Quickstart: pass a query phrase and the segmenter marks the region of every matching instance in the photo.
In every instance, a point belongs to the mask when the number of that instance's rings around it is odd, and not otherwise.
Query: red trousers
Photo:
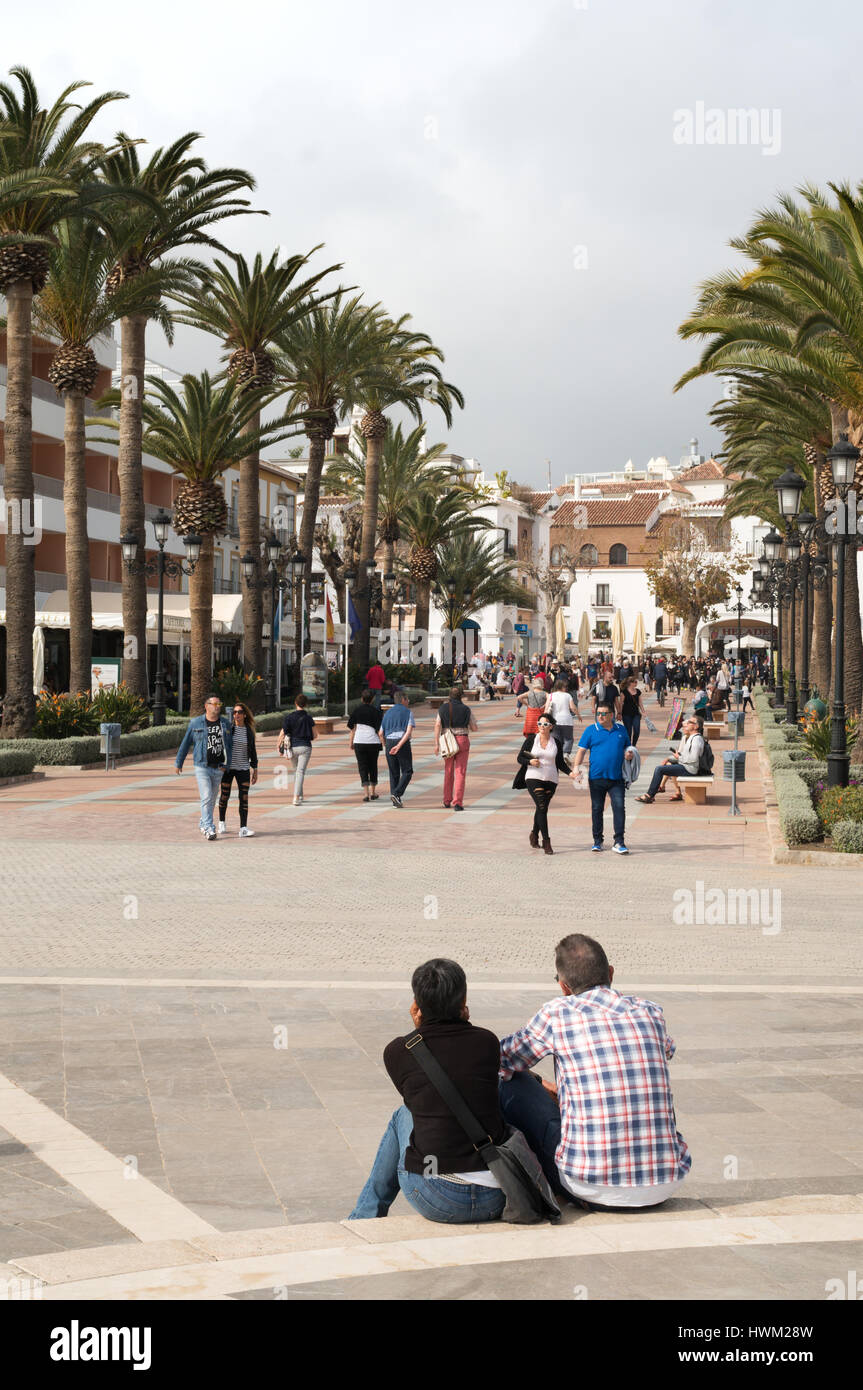
[[[466,775],[470,746],[469,737],[466,733],[455,733],[459,746],[459,751],[456,755],[445,760],[444,767],[444,785],[443,798],[446,805],[455,804],[462,805],[464,798]]]

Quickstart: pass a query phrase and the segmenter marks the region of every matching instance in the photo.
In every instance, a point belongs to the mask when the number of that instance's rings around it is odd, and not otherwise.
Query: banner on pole
[[[684,705],[683,699],[675,696],[672,700],[672,705],[664,738],[669,739],[674,737],[680,724]]]

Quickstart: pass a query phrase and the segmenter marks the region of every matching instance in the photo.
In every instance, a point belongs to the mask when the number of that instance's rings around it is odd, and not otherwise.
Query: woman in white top
[[[513,788],[527,788],[535,805],[533,825],[529,838],[531,847],[539,847],[539,835],[543,837],[542,847],[546,856],[553,853],[549,835],[547,814],[550,802],[557,789],[560,772],[573,777],[565,760],[560,742],[554,735],[555,721],[553,714],[542,712],[539,718],[536,733],[527,735],[518,756],[519,768],[513,782]]]
[[[582,718],[577,706],[570,693],[564,680],[556,680],[553,690],[548,697],[544,711],[553,715],[556,723],[555,736],[561,744],[564,754],[568,755],[572,751],[574,723],[575,717],[582,723]]]

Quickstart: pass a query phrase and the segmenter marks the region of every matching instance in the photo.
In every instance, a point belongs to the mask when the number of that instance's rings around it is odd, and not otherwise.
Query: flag
[[[357,633],[361,630],[362,626],[354,605],[351,595],[348,592],[348,619],[351,638],[355,637]]]
[[[333,642],[335,637],[333,619],[329,595],[326,595],[326,641]]]

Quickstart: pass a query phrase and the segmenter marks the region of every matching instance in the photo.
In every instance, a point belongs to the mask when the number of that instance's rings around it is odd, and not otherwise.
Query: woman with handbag
[[[301,691],[295,698],[295,709],[284,718],[278,744],[279,755],[288,757],[293,763],[295,776],[293,805],[298,806],[303,804],[303,791],[305,774],[312,751],[312,743],[317,737],[313,719],[306,709],[307,698]]]
[[[434,753],[444,757],[444,777],[443,800],[444,808],[464,811],[463,805],[467,767],[470,747],[469,731],[476,732],[478,727],[471,709],[463,703],[461,686],[452,686],[447,704],[441,707],[437,714],[434,733]]]
[[[500,1219],[505,1205],[504,1193],[456,1119],[450,1114],[428,1076],[406,1045],[412,1034],[392,1040],[383,1052],[384,1067],[405,1102],[391,1116],[366,1183],[349,1218],[354,1220],[384,1217],[400,1190],[412,1208],[433,1222],[468,1223]],[[411,982],[414,998],[409,1012],[415,1029],[420,1030],[422,1040],[452,1081],[494,1144],[502,1143],[507,1133],[498,1104],[499,1041],[496,1034],[470,1024],[465,973],[454,960],[434,959],[415,969]]]
[[[535,805],[533,824],[529,837],[529,844],[535,848],[540,846],[539,836],[542,835],[542,847],[546,855],[553,855],[548,826],[548,807],[557,789],[560,772],[565,773],[575,780],[575,774],[571,773],[563,753],[561,744],[554,735],[555,721],[553,714],[544,712],[540,717],[536,734],[527,736],[517,756],[520,765],[512,785],[514,789],[527,788]]]
[[[517,704],[525,707],[525,716],[523,728],[523,735],[535,734],[540,711],[545,709],[548,694],[542,676],[535,676],[531,682],[530,689],[519,695]]]

